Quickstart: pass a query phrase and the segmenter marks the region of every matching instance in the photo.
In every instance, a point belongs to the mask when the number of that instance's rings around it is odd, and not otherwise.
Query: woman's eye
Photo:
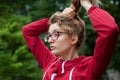
[[[58,34],[59,33],[55,33],[54,36],[57,36]]]

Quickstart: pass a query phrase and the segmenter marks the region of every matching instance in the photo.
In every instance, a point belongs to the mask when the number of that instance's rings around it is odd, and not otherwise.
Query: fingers
[[[74,10],[70,7],[69,8],[65,8],[62,13],[64,15],[67,17],[69,17],[73,18],[75,15],[76,14]]]
[[[65,14],[69,14],[73,12],[74,10],[71,8],[65,8],[62,13]]]
[[[86,4],[91,4],[91,1],[93,0],[80,0],[80,3],[82,6]]]

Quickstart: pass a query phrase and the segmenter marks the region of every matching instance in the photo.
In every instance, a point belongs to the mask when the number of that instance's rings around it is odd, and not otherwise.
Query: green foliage
[[[29,51],[24,39],[23,38],[21,30],[23,25],[24,25],[38,19],[46,17],[50,17],[53,13],[57,11],[62,11],[67,5],[67,8],[70,4],[70,1],[66,0],[24,0],[18,1],[20,0],[0,0],[0,80],[37,80],[42,78],[42,72],[32,55],[30,51]],[[97,36],[93,29],[92,30],[91,24],[88,18],[86,18],[86,13],[84,9],[82,7],[80,13],[80,17],[83,19],[84,19],[87,25],[86,30],[86,39],[85,43],[80,51],[80,53],[87,55],[92,55],[94,49],[95,41],[95,40]],[[118,6],[120,5],[120,1],[118,0],[112,0],[108,1],[102,0],[103,4],[103,8],[107,10],[110,14],[115,17],[115,19],[118,24],[119,27],[120,25],[120,15],[119,13],[120,9]],[[113,57],[109,66],[109,68],[115,69],[116,70],[120,72],[120,63],[120,58],[119,60],[120,54],[120,36]],[[107,74],[104,74],[104,79],[102,80],[107,80]],[[40,36],[43,40],[44,34]],[[45,43],[48,47],[50,45],[46,43]],[[113,1],[113,4],[110,3],[110,1]]]
[[[38,65],[29,51],[25,43],[25,39],[24,41],[23,36],[21,30],[22,26],[26,24],[32,20],[30,19],[32,18],[19,15],[13,14],[7,14],[9,15],[5,15],[1,17],[0,18],[1,22],[0,23],[1,24],[0,29],[1,27],[0,32],[0,80],[22,80],[20,79],[29,80],[38,79],[42,77],[38,75],[42,75],[41,70],[40,70]]]

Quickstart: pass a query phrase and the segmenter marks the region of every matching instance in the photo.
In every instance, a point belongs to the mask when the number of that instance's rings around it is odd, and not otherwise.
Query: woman
[[[97,7],[93,6],[93,4],[88,0],[80,0],[80,3],[82,7],[84,7],[88,14],[94,29],[97,32],[98,36],[97,38],[93,56],[87,56],[89,57],[83,56],[78,56],[78,52],[77,51],[80,47],[84,40],[84,36],[85,32],[84,29],[85,25],[83,21],[79,19],[76,10],[73,4],[71,7],[67,8],[62,12],[58,12],[52,15],[53,16],[49,19],[47,18],[33,22],[23,27],[22,31],[27,44],[32,53],[36,59],[43,70],[44,73],[43,80],[100,80],[101,75],[103,74],[109,62],[115,47],[118,35],[118,29],[116,24],[112,16],[111,16],[105,11]],[[46,33],[44,32],[48,31],[48,35],[44,38],[49,44],[50,42],[50,47],[51,51],[47,48],[39,38],[39,34]]]

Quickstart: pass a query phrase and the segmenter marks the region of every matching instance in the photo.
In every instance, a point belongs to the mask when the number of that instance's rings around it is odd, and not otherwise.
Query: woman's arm
[[[93,74],[93,76],[98,77],[100,77],[102,75],[106,68],[110,60],[112,55],[115,48],[116,42],[117,42],[118,34],[118,28],[116,23],[115,22],[114,18],[107,12],[99,8],[92,6],[93,5],[89,3],[91,2],[84,2],[87,4],[82,4],[84,8],[88,11],[88,14],[94,29],[97,32],[98,36],[99,37],[97,37],[95,46],[94,53],[92,60],[90,62],[89,66],[91,70],[91,71]]]
[[[102,74],[105,70],[111,58],[115,48],[118,36],[118,29],[117,25],[114,20],[112,16],[111,16],[105,11],[96,7],[92,6],[90,10],[88,11],[89,17],[91,21],[95,31],[97,32],[98,36],[96,40],[96,42],[94,52],[93,61],[90,63],[95,67],[93,68],[96,75],[97,76],[102,75]]]
[[[23,26],[22,31],[27,44],[30,50],[38,62],[40,66],[41,66],[44,71],[45,69],[49,64],[50,66],[50,62],[54,61],[56,58],[57,57],[53,56],[49,50],[44,44],[39,37],[39,35],[47,31],[49,27],[48,22],[49,19],[48,18],[44,18],[46,19],[38,20],[27,25]]]

